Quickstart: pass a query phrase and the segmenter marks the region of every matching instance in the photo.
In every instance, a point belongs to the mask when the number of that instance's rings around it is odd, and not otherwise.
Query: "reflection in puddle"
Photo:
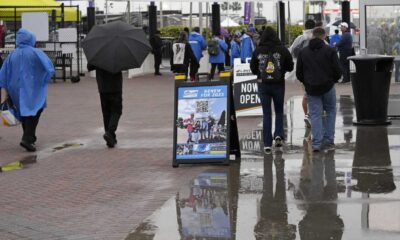
[[[354,103],[350,97],[339,98],[339,104],[343,105],[339,110],[337,119],[336,144],[337,150],[312,153],[310,137],[303,125],[301,112],[288,113],[288,144],[282,151],[275,151],[270,155],[262,155],[261,130],[257,129],[242,138],[240,143],[243,153],[240,165],[233,164],[225,169],[210,170],[201,173],[189,182],[186,187],[169,200],[125,239],[146,240],[152,239],[185,240],[194,239],[211,240],[218,239],[259,240],[264,239],[291,240],[360,239],[377,240],[399,239],[400,230],[400,191],[396,188],[400,183],[400,140],[399,121],[388,127],[352,127],[353,112],[349,106]]]
[[[37,161],[37,156],[35,155],[33,156],[29,156],[25,157],[22,159],[21,160],[12,162],[3,166],[0,166],[0,172],[5,172],[22,169],[23,168],[30,164],[36,163]]]

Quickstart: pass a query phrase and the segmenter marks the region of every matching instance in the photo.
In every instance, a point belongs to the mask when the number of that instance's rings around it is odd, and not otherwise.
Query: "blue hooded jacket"
[[[228,49],[228,47],[224,40],[221,40],[221,39],[217,37],[213,39],[216,40],[219,42],[219,50],[218,55],[210,55],[209,58],[209,63],[225,63],[225,53]]]
[[[252,38],[248,35],[247,34],[243,34],[243,35],[241,38],[241,49],[240,56],[241,60],[243,63],[245,62],[247,58],[251,58],[252,56],[252,54],[255,48],[254,45]]]
[[[36,41],[35,35],[29,31],[21,28],[17,33],[16,40],[17,47],[9,55],[5,60],[0,71],[0,87],[6,89],[14,104],[18,110],[21,116],[35,116],[39,110],[46,107],[46,98],[48,83],[55,71],[51,61],[44,52],[38,49],[34,48]]]
[[[206,49],[207,48],[207,44],[203,36],[196,32],[191,32],[189,35],[189,42],[193,52],[197,59],[199,63],[200,61],[200,60],[203,56],[202,51]]]
[[[240,43],[239,45],[236,41],[232,40],[231,43],[231,65],[233,68],[234,64],[234,60],[235,58],[239,58],[241,57],[240,54]]]
[[[330,47],[335,47],[336,45],[336,43],[340,42],[341,38],[342,37],[338,34],[334,34],[330,36]]]

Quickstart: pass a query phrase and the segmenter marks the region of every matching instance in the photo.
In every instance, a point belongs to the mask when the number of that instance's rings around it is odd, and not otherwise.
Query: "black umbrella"
[[[132,26],[126,23],[119,21],[108,23],[108,24],[94,26],[82,43],[84,52],[89,63],[97,67],[113,73],[116,73],[125,70],[140,67],[151,50],[151,47],[147,38],[143,30]]]
[[[331,25],[335,26],[339,26],[342,22],[342,20],[338,20],[333,23]],[[357,29],[356,25],[354,23],[350,22],[350,28]]]

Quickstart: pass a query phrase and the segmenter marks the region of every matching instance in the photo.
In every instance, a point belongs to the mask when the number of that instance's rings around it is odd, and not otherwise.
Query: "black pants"
[[[212,62],[211,67],[210,79],[213,79],[215,74],[216,67],[218,67],[218,70],[219,72],[224,71],[224,63],[213,63]]]
[[[122,113],[122,92],[119,92],[115,93],[100,93],[101,105],[102,109],[104,126],[105,132],[107,132],[111,134],[114,138],[116,137],[115,133],[117,129],[120,117],[121,117]]]
[[[189,66],[187,66],[182,64],[180,65],[174,65],[174,71],[172,72],[177,73],[181,73],[185,74],[185,75],[187,79],[188,71]]]
[[[343,77],[343,82],[349,82],[350,80],[350,63],[348,59],[346,58],[350,56],[351,55],[340,55],[340,61],[342,69]]]
[[[190,65],[190,77],[191,79],[195,79],[196,75],[197,74],[200,67],[200,64],[195,62],[191,62]]]
[[[160,73],[160,67],[162,60],[162,55],[161,51],[159,52],[155,52],[154,55],[154,65],[155,73]]]
[[[36,115],[37,116],[21,117],[21,121],[23,130],[23,134],[22,141],[31,144],[35,143],[37,139],[36,136],[36,129],[39,122],[40,117],[43,110],[42,108],[41,111],[40,109]]]

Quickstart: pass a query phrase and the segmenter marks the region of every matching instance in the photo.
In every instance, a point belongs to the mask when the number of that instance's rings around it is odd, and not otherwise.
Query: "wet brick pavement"
[[[124,81],[124,113],[121,119],[118,135],[119,140],[117,149],[107,149],[102,139],[102,124],[99,98],[94,78],[85,77],[79,84],[61,83],[51,84],[49,90],[48,107],[43,114],[38,128],[37,161],[18,171],[0,172],[0,239],[36,239],[40,240],[55,239],[123,239],[146,218],[173,196],[196,175],[213,167],[183,165],[177,169],[171,168],[172,146],[173,99],[173,83],[171,74],[160,77],[150,75]],[[22,130],[18,128],[10,128],[0,127],[0,166],[31,156],[18,146]],[[240,136],[246,135],[260,123],[261,118],[243,118],[238,121]],[[286,98],[302,94],[300,86],[296,83],[288,83],[286,89]],[[351,94],[351,85],[337,85],[337,94]],[[399,85],[392,85],[392,93],[400,93]]]

